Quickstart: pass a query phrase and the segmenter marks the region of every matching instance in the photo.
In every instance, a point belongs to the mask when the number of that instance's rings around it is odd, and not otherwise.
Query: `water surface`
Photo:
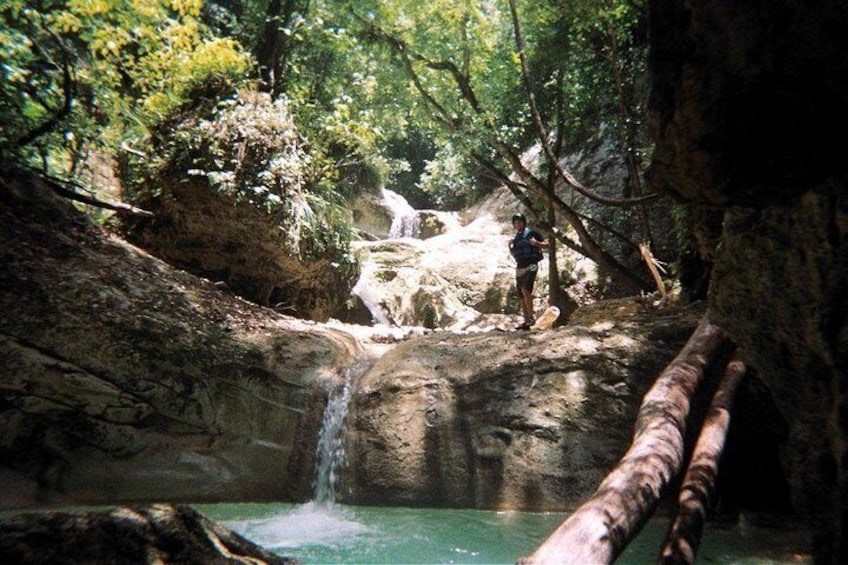
[[[303,505],[283,504],[233,504],[195,505],[198,510],[211,519],[221,522],[254,542],[279,554],[295,558],[306,564],[410,564],[441,563],[472,564],[512,564],[519,557],[528,555],[566,518],[564,513],[499,512],[470,510],[368,507],[313,503]],[[786,528],[767,528],[734,525],[730,526],[707,526],[697,563],[751,565],[813,563],[803,551],[805,539],[802,531]],[[615,563],[636,565],[654,563],[667,526],[667,520],[657,520],[649,523]]]

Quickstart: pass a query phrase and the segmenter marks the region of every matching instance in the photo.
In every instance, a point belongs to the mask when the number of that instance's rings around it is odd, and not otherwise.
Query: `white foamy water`
[[[418,231],[419,221],[419,217],[417,212],[402,195],[387,189],[383,189],[383,200],[392,214],[392,223],[389,232],[389,238],[416,237]]]
[[[351,543],[351,539],[376,533],[373,529],[356,521],[338,506],[312,502],[294,508],[290,513],[277,515],[266,519],[230,522],[228,525],[262,546],[273,549],[297,548],[307,546],[335,547],[342,543]]]
[[[352,293],[360,298],[362,302],[368,309],[376,324],[391,325],[391,322],[380,305],[380,299],[370,285],[364,269],[362,274],[353,288]]]

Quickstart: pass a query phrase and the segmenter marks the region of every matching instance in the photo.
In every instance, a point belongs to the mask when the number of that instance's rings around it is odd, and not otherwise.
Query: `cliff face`
[[[651,2],[652,19],[653,125],[657,146],[649,181],[654,188],[678,194],[703,218],[721,216],[721,229],[711,229],[706,221],[699,226],[701,240],[719,241],[717,247],[703,246],[701,260],[713,266],[708,302],[715,322],[726,329],[775,398],[788,429],[784,461],[790,478],[795,506],[811,517],[818,532],[817,559],[836,562],[846,559],[844,510],[848,504],[846,433],[848,407],[848,274],[848,204],[842,138],[848,124],[848,61],[843,52],[848,13],[843,2],[728,2],[698,3],[656,0]]]

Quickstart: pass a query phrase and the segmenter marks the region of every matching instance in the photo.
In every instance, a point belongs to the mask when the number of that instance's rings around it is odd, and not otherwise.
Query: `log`
[[[568,563],[580,565],[612,562],[621,552],[654,510],[663,490],[682,467],[686,421],[689,411],[691,398],[702,380],[707,364],[725,340],[723,331],[704,316],[683,349],[663,371],[643,399],[636,422],[633,442],[617,466],[607,475],[591,498],[566,519],[529,557],[519,559],[519,563],[532,565]]]
[[[726,367],[718,388],[714,396],[697,441],[679,494],[678,511],[672,522],[661,551],[660,562],[665,564],[680,563],[690,564],[694,562],[700,542],[706,517],[706,510],[714,490],[720,460],[723,450],[730,422],[730,410],[736,390],[746,370],[745,366],[738,357],[734,357]]]
[[[127,203],[106,201],[72,191],[59,185],[55,182],[51,182],[50,185],[54,192],[60,196],[92,206],[112,210],[122,215],[127,215],[145,217],[154,217],[153,212],[133,206]]]

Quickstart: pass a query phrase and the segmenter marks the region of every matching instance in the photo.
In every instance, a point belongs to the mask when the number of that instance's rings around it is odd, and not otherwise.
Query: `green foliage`
[[[53,30],[84,44],[87,52],[87,65],[80,68],[79,81],[97,88],[100,94],[108,97],[103,100],[104,105],[114,103],[125,111],[133,110],[143,124],[156,123],[185,101],[186,94],[195,85],[215,74],[238,78],[248,70],[248,60],[234,41],[210,36],[199,22],[198,15],[203,2],[199,0],[153,0],[129,3],[118,0],[73,0],[67,3],[67,9],[49,14],[48,21]]]
[[[150,0],[146,2],[126,2],[118,0],[70,0],[66,2],[19,2],[5,2],[2,11],[4,27],[2,32],[4,81],[2,95],[0,144],[5,155],[64,176],[71,176],[89,148],[118,148],[123,141],[144,135],[147,129],[185,102],[191,89],[211,76],[241,77],[248,71],[249,60],[232,39],[212,37],[199,21],[200,0]],[[57,118],[57,123],[32,140],[25,139],[27,134],[35,132]],[[73,99],[70,111],[63,115],[61,111],[66,97]]]
[[[527,94],[522,78],[508,2],[447,1],[421,2],[400,0],[356,2],[352,9],[356,16],[351,25],[372,59],[390,63],[372,68],[384,101],[403,108],[407,131],[419,132],[441,149],[428,165],[418,187],[432,195],[434,204],[463,202],[480,190],[475,185],[469,156],[476,153],[496,163],[499,159],[490,142],[494,137],[518,150],[535,142],[536,133],[530,118]],[[620,149],[627,152],[634,144],[644,147],[644,130],[640,121],[643,110],[636,82],[644,74],[645,42],[641,32],[645,18],[644,3],[616,0],[600,4],[589,0],[517,2],[531,76],[531,86],[548,132],[563,130],[567,146],[575,148],[605,123],[616,131]],[[444,182],[460,168],[464,169],[464,179]],[[396,130],[386,130],[388,139],[404,139]]]
[[[284,100],[271,101],[268,95],[244,90],[234,98],[220,101],[211,115],[205,116],[193,124],[184,124],[174,132],[174,137],[170,144],[177,152],[186,154],[179,164],[191,175],[204,176],[215,189],[239,202],[247,201],[273,214],[281,210],[288,216],[298,218],[307,214],[302,191],[308,159]]]
[[[271,1],[224,0],[207,4],[203,17],[218,29],[229,30],[259,58],[260,47],[275,42],[279,59],[284,63],[275,85],[287,99],[302,136],[307,139],[313,174],[306,182],[320,191],[334,190],[349,198],[364,190],[376,190],[394,174],[406,168],[405,164],[384,156],[387,140],[406,127],[404,106],[384,95],[377,81],[377,70],[386,66],[379,56],[365,53],[357,37],[350,33],[347,2],[340,0],[305,1],[293,0],[277,3],[280,12],[268,11],[274,5]],[[268,33],[276,34],[276,39],[268,39]]]
[[[265,33],[274,31],[284,40],[283,95],[275,102],[255,94],[223,99],[215,112],[171,139],[174,160],[208,179],[218,190],[285,217],[312,235],[298,238],[301,253],[315,254],[344,245],[342,204],[347,197],[388,184],[401,192],[413,192],[423,205],[460,207],[480,192],[481,180],[472,165],[472,153],[497,162],[490,142],[494,136],[518,150],[534,140],[507,1],[462,0],[292,0],[275,4],[270,0],[149,0],[141,3],[116,0],[8,0],[0,7],[3,81],[0,90],[0,150],[4,159],[14,158],[61,175],[74,175],[92,148],[116,152],[123,145],[144,149],[149,132],[179,115],[189,103],[199,103],[197,86],[215,81],[238,86],[259,76],[255,60]],[[517,3],[535,95],[548,131],[563,130],[571,147],[605,123],[616,129],[621,150],[644,147],[637,77],[644,75],[644,1],[522,0]],[[23,144],[25,136],[41,128],[46,131]],[[63,112],[67,94],[75,102]],[[390,47],[389,37],[403,47]],[[276,4],[283,13],[269,11]]]
[[[423,191],[431,196],[431,201],[438,209],[458,209],[473,199],[475,183],[469,172],[469,168],[466,157],[449,142],[440,148],[433,159],[428,162],[418,184]]]
[[[647,75],[647,43],[645,33],[647,11],[644,1],[615,0],[607,3],[576,2],[568,22],[570,47],[565,85],[570,118],[577,132],[597,126],[598,118],[609,124],[618,134],[621,152],[628,151],[627,144],[640,143],[634,150],[645,151],[647,144],[643,123],[646,89],[639,84]],[[642,140],[633,138],[638,135]]]

